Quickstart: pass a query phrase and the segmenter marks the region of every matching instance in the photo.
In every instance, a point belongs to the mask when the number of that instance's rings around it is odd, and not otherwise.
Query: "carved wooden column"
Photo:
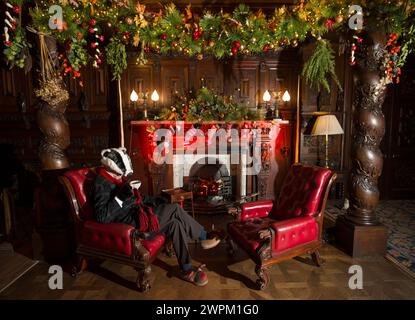
[[[74,251],[74,240],[72,223],[69,217],[69,205],[66,200],[63,189],[57,178],[71,166],[64,150],[70,145],[70,134],[69,125],[65,117],[66,108],[69,102],[69,94],[63,83],[59,79],[41,74],[41,80],[36,94],[40,101],[37,114],[37,122],[42,135],[38,153],[42,168],[41,184],[36,193],[36,229],[42,238],[44,258],[49,262],[59,262],[68,259]],[[44,43],[47,47],[51,61],[56,62],[57,54],[56,41],[50,37],[44,37]]]
[[[350,195],[350,207],[347,213],[337,224],[337,239],[343,248],[354,257],[382,253],[386,251],[386,228],[379,224],[375,211],[379,200],[378,179],[382,172],[383,156],[379,147],[385,132],[385,120],[382,109],[387,87],[386,82],[382,79],[380,69],[383,61],[386,39],[384,35],[376,33],[366,34],[364,42],[367,46],[366,54],[358,58],[354,76],[353,123],[353,138],[351,154],[352,165],[349,184]]]

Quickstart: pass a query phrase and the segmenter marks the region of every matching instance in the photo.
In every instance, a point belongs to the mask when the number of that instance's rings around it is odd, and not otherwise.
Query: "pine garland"
[[[230,13],[222,10],[218,12],[204,11],[200,16],[193,13],[190,3],[183,12],[171,3],[158,12],[147,11],[145,6],[135,1],[125,0],[45,0],[36,2],[37,6],[30,11],[33,29],[54,36],[64,48],[63,59],[68,60],[73,70],[78,70],[89,61],[93,61],[96,55],[91,48],[94,35],[105,36],[105,40],[98,42],[111,57],[106,57],[112,68],[114,77],[118,78],[126,67],[125,46],[136,47],[140,55],[137,61],[146,64],[148,53],[161,54],[177,53],[201,59],[207,54],[219,59],[239,55],[248,55],[280,50],[289,46],[296,46],[307,38],[320,39],[328,32],[347,25],[349,16],[348,7],[355,3],[351,0],[315,0],[299,1],[295,4],[276,8],[274,13],[266,16],[261,10],[254,12],[247,5],[241,4]],[[415,1],[411,0],[397,2],[388,0],[361,1],[364,14],[364,28],[377,30],[386,26],[389,32],[402,34],[402,57],[400,64],[406,60],[406,56],[413,48]],[[328,43],[319,41],[316,51],[304,70],[303,74],[312,86],[327,88],[328,82],[326,76],[331,77],[335,80],[332,50]],[[5,41],[4,53],[8,62],[23,67],[30,58],[28,49],[30,45],[26,39],[25,28],[18,24],[16,30],[4,32],[3,36],[14,41]],[[58,30],[52,30],[48,27],[50,16],[47,9],[54,4],[58,4],[63,8],[64,26]],[[7,0],[11,8],[17,4],[19,10],[32,4],[30,0]],[[96,27],[99,32],[91,34],[89,30],[92,20],[96,23]],[[80,33],[86,40],[77,40]]]
[[[330,77],[335,81],[339,88],[342,88],[335,72],[335,63],[334,52],[330,44],[327,40],[319,39],[317,43],[313,53],[309,59],[305,64],[302,72],[302,76],[306,79],[306,81],[311,87],[315,87],[320,91],[322,86],[324,88],[330,93],[330,85],[328,81]]]

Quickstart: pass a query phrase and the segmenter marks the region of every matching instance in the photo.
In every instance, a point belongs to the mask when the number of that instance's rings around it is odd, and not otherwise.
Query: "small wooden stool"
[[[191,201],[192,213],[193,218],[195,218],[193,200],[193,192],[191,191],[187,191],[183,189],[179,188],[174,188],[172,189],[168,189],[164,190],[163,189],[161,194],[171,203],[180,203],[180,206],[183,207],[183,204],[184,200],[189,200]]]

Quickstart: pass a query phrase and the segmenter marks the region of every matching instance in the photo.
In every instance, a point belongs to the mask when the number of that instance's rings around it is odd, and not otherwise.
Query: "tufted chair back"
[[[324,193],[332,175],[332,173],[329,169],[313,166],[308,166],[301,164],[294,164],[290,169],[284,181],[278,201],[278,205],[271,215],[280,220],[302,216],[310,216],[319,213],[320,208],[324,197]]]
[[[68,171],[63,175],[68,179],[72,186],[78,207],[78,215],[81,220],[90,220],[94,219],[94,211],[88,198],[92,187],[96,177],[96,173],[95,168],[84,168]]]

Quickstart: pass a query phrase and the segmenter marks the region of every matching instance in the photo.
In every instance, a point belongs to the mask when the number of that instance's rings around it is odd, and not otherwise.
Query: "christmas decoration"
[[[21,6],[24,0],[11,0],[6,2],[6,11],[4,12],[4,16],[3,41],[5,48],[3,52],[10,67],[17,66],[20,68],[25,68],[26,73],[31,67],[31,61],[29,51],[30,45],[26,39],[26,33],[21,24]]]
[[[391,83],[395,80],[398,84],[400,81],[401,70],[398,65],[399,59],[399,54],[402,47],[397,44],[398,40],[399,34],[389,34],[389,39],[386,47],[387,53],[385,58],[384,65],[383,65],[387,83]]]
[[[189,4],[182,12],[172,4],[165,6],[161,11],[150,11],[143,5],[121,0],[84,1],[74,0],[61,0],[57,3],[63,8],[63,28],[51,30],[49,26],[49,7],[57,2],[50,0],[43,0],[30,10],[31,21],[30,26],[35,30],[53,36],[58,40],[71,68],[79,73],[80,67],[91,61],[98,68],[105,58],[102,54],[119,50],[122,54],[117,62],[111,58],[111,65],[115,78],[119,76],[126,64],[126,57],[123,53],[126,46],[138,47],[140,54],[138,63],[146,63],[148,53],[162,54],[175,53],[199,58],[211,55],[219,59],[229,56],[271,53],[285,47],[297,45],[307,39],[317,40],[316,50],[325,54],[321,59],[315,53],[303,73],[310,84],[316,87],[321,86],[326,87],[327,80],[322,80],[326,76],[330,76],[333,64],[327,40],[322,40],[327,33],[347,26],[349,21],[348,7],[355,3],[351,0],[316,0],[300,1],[291,5],[277,7],[274,12],[266,15],[261,10],[254,12],[246,5],[240,4],[231,12],[222,11],[215,12],[205,11],[195,15]],[[402,67],[408,55],[415,47],[413,18],[415,10],[413,1],[394,2],[389,0],[373,0],[360,3],[363,9],[365,28],[377,30],[386,27],[386,33],[399,34],[401,50],[393,55],[394,65]],[[2,17],[4,22],[3,30],[4,53],[10,65],[16,64],[21,67],[30,65],[29,45],[26,40],[25,27],[21,26],[22,9],[31,6],[32,2],[27,0],[6,0],[6,11]],[[313,69],[317,74],[310,73]],[[385,77],[384,70],[380,70]]]
[[[349,64],[352,66],[356,65],[355,58],[356,60],[355,53],[358,47],[358,44],[361,44],[363,41],[364,40],[356,35],[355,36],[354,34],[353,39],[351,46],[351,54]]]
[[[330,93],[330,85],[327,78],[331,77],[340,88],[340,84],[335,73],[334,51],[327,40],[319,39],[317,43],[316,47],[312,55],[305,65],[303,71],[302,75],[306,80],[306,82],[312,86],[315,86],[319,91],[323,87]]]
[[[214,92],[206,88],[201,88],[195,98],[191,93],[181,97],[176,97],[174,104],[168,108],[164,108],[157,117],[157,119],[177,120],[184,120],[194,122],[226,121],[254,120],[259,119],[259,113],[251,110],[247,106],[233,101],[232,97],[221,96],[214,94]]]

